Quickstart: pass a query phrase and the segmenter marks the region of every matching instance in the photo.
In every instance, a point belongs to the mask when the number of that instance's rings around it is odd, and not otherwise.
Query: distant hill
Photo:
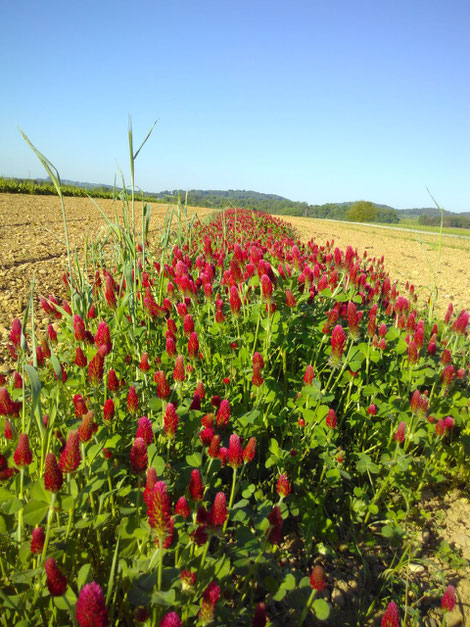
[[[397,210],[400,216],[404,216],[418,217],[423,215],[433,217],[440,217],[440,212],[437,208],[433,207],[426,207],[424,208],[417,208],[409,209]],[[444,215],[448,215],[450,216],[457,215],[463,217],[470,218],[470,212],[461,212],[457,213],[444,210]]]
[[[187,196],[189,205],[207,207],[218,209],[235,206],[281,215],[300,216],[341,220],[346,220],[347,210],[357,201],[350,201],[338,203],[310,204],[306,202],[294,201],[276,194],[261,193],[251,190],[190,190],[176,189],[157,192],[139,191],[139,198],[142,193],[146,201],[152,200],[171,203],[180,198],[183,202]],[[399,210],[385,204],[373,203],[377,210],[376,222],[398,223],[401,218],[415,218],[422,224],[436,224],[440,222],[440,211],[432,207],[403,209]],[[28,193],[55,194],[51,179],[34,179],[0,178],[0,191],[7,191],[11,193]],[[85,196],[89,194],[96,197],[112,197],[114,188],[112,185],[77,181],[62,179],[63,193],[68,196]],[[451,226],[468,226],[470,212],[460,213],[445,211],[445,224]]]

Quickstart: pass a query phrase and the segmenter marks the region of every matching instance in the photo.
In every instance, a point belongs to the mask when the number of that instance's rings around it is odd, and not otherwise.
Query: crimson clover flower
[[[108,611],[105,603],[105,599],[101,587],[96,582],[92,582],[84,585],[80,591],[76,606],[76,617],[79,627],[107,627],[109,623]]]

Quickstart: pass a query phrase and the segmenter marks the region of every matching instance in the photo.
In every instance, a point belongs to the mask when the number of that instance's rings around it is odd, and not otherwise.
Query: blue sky
[[[136,183],[144,190],[185,189],[251,189],[314,203],[367,199],[400,208],[432,206],[426,185],[444,208],[454,211],[470,211],[470,2],[466,0],[329,0],[169,1],[82,0],[78,2],[17,0],[1,6],[2,95],[0,99],[0,174],[8,176],[46,176],[19,134],[17,124],[58,169],[62,178],[111,184],[120,166],[128,178],[127,125],[131,113],[136,143],[143,138],[155,119],[159,121],[151,138],[137,159]]]

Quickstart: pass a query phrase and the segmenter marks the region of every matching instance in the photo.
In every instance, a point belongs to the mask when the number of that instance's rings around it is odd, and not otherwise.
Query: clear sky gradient
[[[127,126],[130,113],[138,145],[155,119],[159,122],[137,161],[136,183],[147,192],[169,189],[250,189],[314,203],[335,202],[364,199],[401,208],[431,206],[426,185],[444,208],[454,211],[470,211],[470,0],[282,0],[161,0],[143,1],[100,0],[73,2],[18,0],[3,3],[0,9],[2,73],[0,107],[0,175],[30,177],[47,175],[16,129],[19,125],[66,179],[112,184],[119,165],[128,177]]]

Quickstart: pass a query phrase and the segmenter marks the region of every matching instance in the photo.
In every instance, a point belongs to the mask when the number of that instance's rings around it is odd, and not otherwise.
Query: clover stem
[[[298,627],[301,627],[309,611],[314,599],[316,594],[316,590],[312,588],[312,591],[306,604],[302,612],[298,625]]]
[[[161,589],[162,580],[163,558],[163,551],[164,553],[163,544],[163,540],[161,537],[159,540],[160,544],[159,551],[159,558],[158,577],[157,588],[159,592]]]
[[[230,511],[232,507],[235,494],[235,490],[237,475],[238,468],[234,466],[233,471],[233,475],[231,492],[229,500],[228,510]],[[229,518],[228,514],[227,517],[224,523],[223,528],[223,532],[225,532],[228,522]]]
[[[41,557],[41,561],[43,561],[46,555],[50,538],[52,520],[54,513],[54,507],[56,498],[56,494],[57,493],[53,492],[51,497],[51,501],[48,514],[46,530],[46,535]]]

